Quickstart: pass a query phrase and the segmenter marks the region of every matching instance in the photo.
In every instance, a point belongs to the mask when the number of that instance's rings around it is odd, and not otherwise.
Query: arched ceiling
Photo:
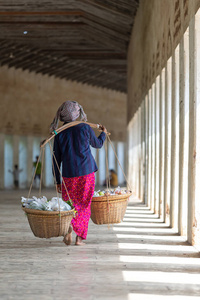
[[[38,73],[52,75],[57,77],[76,81],[123,92],[126,92],[126,87],[127,69],[126,71],[127,49],[134,20],[140,0],[56,0],[0,0],[0,61],[1,65],[29,70]]]

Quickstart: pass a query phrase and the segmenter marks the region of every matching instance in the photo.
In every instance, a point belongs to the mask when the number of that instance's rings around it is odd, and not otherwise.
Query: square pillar
[[[0,168],[0,172],[1,176],[0,177],[0,189],[4,189],[5,188],[4,181],[4,172],[5,174],[4,165],[5,165],[4,162],[5,157],[4,154],[4,149],[5,135],[1,133],[0,136],[0,162],[1,160]]]

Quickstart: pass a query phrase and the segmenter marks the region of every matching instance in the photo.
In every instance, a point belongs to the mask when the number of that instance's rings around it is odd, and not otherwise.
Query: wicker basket
[[[64,236],[68,233],[69,227],[71,221],[74,216],[74,209],[73,209],[69,211],[44,211],[32,209],[24,208],[25,207],[21,208],[24,210],[28,218],[29,224],[33,233],[36,237],[43,238],[49,238],[53,237]]]
[[[115,195],[98,197],[94,197],[92,198],[91,209],[91,218],[94,223],[99,225],[104,224],[110,224],[119,223],[124,220],[123,219],[127,207],[128,199],[132,194],[130,191],[130,193],[119,195]]]

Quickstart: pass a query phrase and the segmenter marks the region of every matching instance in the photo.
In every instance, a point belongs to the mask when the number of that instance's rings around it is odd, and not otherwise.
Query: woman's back
[[[101,133],[99,137],[97,138],[94,132],[88,124],[83,123],[69,128],[60,133],[55,137],[54,148],[55,155],[58,160],[58,165],[62,163],[63,177],[75,177],[89,174],[98,170],[96,163],[91,153],[90,146],[97,148],[101,148],[105,139],[105,133]]]

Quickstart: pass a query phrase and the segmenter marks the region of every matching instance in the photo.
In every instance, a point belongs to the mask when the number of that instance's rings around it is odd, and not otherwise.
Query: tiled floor
[[[0,193],[0,299],[39,299],[43,300],[56,299],[77,300],[81,299],[100,300],[108,300],[113,299],[118,300],[159,299],[186,299],[190,300],[200,299],[200,255],[196,249],[185,242],[184,238],[179,236],[165,224],[161,223],[157,216],[139,202],[130,202],[123,223],[111,226],[103,225],[95,225],[90,221],[87,243],[83,248],[72,245],[68,247],[62,242],[62,237],[47,240],[34,237],[31,231],[24,213],[21,209],[20,203],[21,195],[26,196],[28,192],[23,190],[14,192],[6,191]],[[45,195],[53,195],[53,191],[44,191]]]

